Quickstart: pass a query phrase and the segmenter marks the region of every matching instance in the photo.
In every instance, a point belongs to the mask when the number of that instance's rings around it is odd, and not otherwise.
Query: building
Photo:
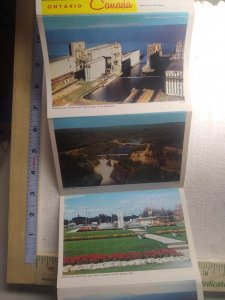
[[[60,88],[61,87],[69,84],[74,81],[75,77],[76,68],[76,64],[74,58],[70,56],[66,56],[61,58],[52,60],[50,63],[50,67],[51,81],[52,89],[53,91]]]
[[[184,96],[183,85],[183,63],[184,49],[184,45],[181,40],[176,43],[175,53],[172,56],[170,62],[170,63],[165,72],[165,90],[166,94],[173,96]]]
[[[169,224],[169,223],[174,221],[174,220],[173,216],[169,215],[167,217],[167,215],[165,216],[156,216],[140,217],[136,219],[135,218],[136,223],[142,226],[161,226]]]
[[[182,207],[182,205],[181,204],[177,204],[174,211],[173,212],[173,216],[175,220],[175,221],[179,222],[183,222],[184,220],[183,212]]]
[[[172,60],[167,68],[165,72],[165,90],[166,94],[173,96],[184,96],[183,85],[183,59],[179,59],[175,60]]]
[[[91,81],[96,79],[103,75],[109,75],[116,76],[120,74],[122,70],[122,52],[121,45],[116,42],[113,44],[103,44],[95,47],[87,48],[84,41],[77,41],[69,44],[69,55],[67,56],[50,61],[50,69],[52,89],[54,91],[66,86],[77,80],[81,78],[86,81]]]
[[[85,77],[85,81],[91,81],[96,79],[103,75],[114,75],[116,76],[120,74],[122,70],[122,53],[121,46],[118,42],[114,44],[106,44],[90,48],[84,50],[85,64],[84,63]]]
[[[85,81],[90,81],[94,80],[98,78],[104,74],[105,74],[106,70],[106,61],[104,57],[101,57],[86,63],[84,70],[85,72]]]
[[[173,54],[172,58],[176,60],[179,59],[183,59],[184,55],[184,46],[182,42],[183,41],[178,41],[176,44],[175,54]]]
[[[155,43],[151,44],[148,44],[147,47],[147,59],[146,64],[150,71],[152,72],[157,71],[158,67],[159,68],[160,63],[159,59],[161,55],[162,57],[162,50],[161,43]]]
[[[122,56],[122,63],[125,64],[130,67],[133,67],[139,63],[141,54],[139,49],[125,54]]]

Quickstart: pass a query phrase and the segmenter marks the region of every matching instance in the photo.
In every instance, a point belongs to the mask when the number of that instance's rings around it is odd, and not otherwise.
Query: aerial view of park
[[[63,249],[63,275],[74,275],[119,272],[148,271],[153,270],[187,268],[191,267],[191,263],[188,243],[182,207],[178,189],[165,189],[163,190],[147,190],[127,192],[92,194],[73,196],[66,197],[64,201],[64,226]]]
[[[180,181],[183,148],[183,144],[185,124],[185,117],[183,113],[172,114],[162,113],[160,114],[154,114],[142,117],[135,118],[129,117],[129,122],[124,122],[126,116],[120,117],[117,123],[117,117],[111,117],[111,123],[107,124],[95,125],[99,120],[98,118],[93,126],[76,128],[72,125],[62,128],[55,128],[55,135],[63,186],[64,188],[117,185],[164,182],[176,182]],[[75,123],[83,122],[81,118]]]

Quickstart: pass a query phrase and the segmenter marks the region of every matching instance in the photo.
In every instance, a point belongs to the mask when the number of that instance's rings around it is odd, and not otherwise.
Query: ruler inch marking
[[[200,263],[199,261],[199,267],[202,278],[203,289],[204,291],[219,292],[225,292],[225,263],[224,261],[218,262],[220,261],[214,262],[205,262],[201,261]]]
[[[57,256],[47,255],[37,255],[36,264],[36,284],[57,286],[56,285],[57,279],[57,277],[58,260]]]
[[[37,231],[37,215],[38,193],[39,170],[40,138],[41,107],[42,93],[42,74],[43,64],[41,47],[40,42],[40,37],[38,31],[37,23],[35,23],[34,30],[33,50],[32,67],[32,81],[31,88],[30,111],[29,132],[28,155],[28,165],[27,182],[26,205],[26,227],[25,250],[25,263],[30,264],[36,264],[36,253]]]

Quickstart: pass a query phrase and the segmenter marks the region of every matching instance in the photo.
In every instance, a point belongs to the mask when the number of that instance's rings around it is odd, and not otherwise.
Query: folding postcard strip
[[[83,288],[76,288],[58,289],[58,300],[123,300],[179,300],[183,299],[188,300],[194,300],[203,299],[200,294],[197,288],[195,280],[188,280],[181,282],[164,282],[152,284],[142,284],[129,286],[125,284],[124,286],[109,287],[93,288],[95,287],[82,289]]]
[[[111,287],[112,292],[107,292],[108,297],[102,299],[129,299],[124,294],[122,298],[115,294],[120,290],[115,289],[116,286],[130,292],[130,286],[146,285],[147,289],[137,292],[142,295],[142,299],[146,299],[147,295],[160,294],[159,298],[152,296],[152,299],[166,299],[166,294],[173,299],[179,299],[179,293],[187,293],[187,299],[198,299],[196,295],[201,296],[201,292],[199,288],[200,280],[195,257],[183,191],[178,189],[154,189],[152,190],[141,190],[121,192],[79,195],[61,197],[60,204],[59,256],[58,275],[58,288],[85,288],[86,292],[90,288],[92,296],[99,292],[98,288],[106,287]],[[85,297],[80,299],[98,299]],[[131,299],[137,299],[134,294]],[[125,289],[124,285],[129,285]],[[168,284],[169,289],[165,288]]]
[[[101,2],[109,6],[106,1],[94,1],[89,0],[84,3],[94,9],[83,8],[79,11],[77,2],[77,9],[72,10],[69,15],[63,8],[70,1],[41,1],[47,7],[41,16],[40,8],[41,2],[37,1],[39,12],[38,20],[44,59],[47,86],[48,106],[48,118],[113,114],[125,114],[137,112],[142,113],[154,109],[167,110],[172,107],[184,109],[189,102],[188,89],[188,63],[193,17],[191,1],[183,1],[181,9],[179,1],[121,1],[126,4],[137,5],[135,10],[124,9],[114,10],[100,8]],[[111,5],[118,5],[119,1],[110,0]]]
[[[72,194],[87,193],[105,191],[112,191],[133,190],[139,188],[182,187],[184,179],[191,114],[190,112],[177,111],[178,112],[166,112],[146,114],[103,116],[54,119],[49,121],[51,138],[59,186],[61,194]]]

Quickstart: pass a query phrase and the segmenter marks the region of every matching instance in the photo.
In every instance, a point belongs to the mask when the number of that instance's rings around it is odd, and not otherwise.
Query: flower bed
[[[177,229],[163,230],[156,231],[155,234],[163,234],[176,233],[180,233],[185,232],[185,231],[184,227],[183,229]]]
[[[95,231],[99,230],[95,227],[97,226],[87,226],[79,228],[78,232],[83,232],[91,231]]]
[[[104,235],[82,236],[68,237],[64,238],[64,241],[75,241],[90,240],[103,239],[116,238],[120,238],[133,237],[138,235],[135,233],[127,233],[125,234],[116,234]]]
[[[160,250],[155,250],[140,252],[117,253],[109,254],[92,254],[82,255],[76,256],[64,257],[64,263],[63,261],[64,266],[69,265],[77,265],[88,264],[93,263],[93,264],[111,261],[128,261],[138,259],[152,258],[157,259],[155,258],[172,257],[177,257],[182,256],[182,253],[177,251],[173,249],[158,249]]]

